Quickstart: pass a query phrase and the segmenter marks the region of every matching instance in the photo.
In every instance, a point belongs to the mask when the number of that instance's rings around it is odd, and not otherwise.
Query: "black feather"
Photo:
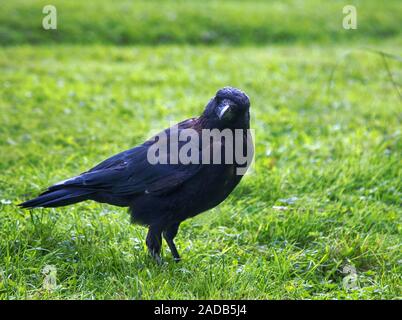
[[[19,204],[20,207],[25,208],[51,207],[57,207],[72,204],[83,201],[88,199],[88,195],[92,193],[87,190],[71,189],[67,188],[63,189],[45,192],[33,199]]]

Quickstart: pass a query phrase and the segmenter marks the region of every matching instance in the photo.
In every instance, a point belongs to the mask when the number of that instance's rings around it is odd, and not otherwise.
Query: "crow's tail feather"
[[[89,199],[90,194],[94,193],[94,191],[82,189],[72,188],[64,188],[66,189],[50,190],[45,192],[33,199],[22,203],[17,206],[24,208],[51,207],[56,207],[69,205]]]

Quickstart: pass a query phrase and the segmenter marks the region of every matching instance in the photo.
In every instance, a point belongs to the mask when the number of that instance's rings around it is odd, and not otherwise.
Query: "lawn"
[[[0,176],[0,299],[9,299],[367,299],[402,299],[401,212],[402,184],[401,99],[396,88],[402,80],[401,56],[402,46],[397,23],[384,13],[397,11],[394,1],[372,13],[384,33],[367,31],[348,40],[344,34],[334,42],[331,33],[297,32],[297,19],[289,22],[283,39],[270,32],[266,44],[249,35],[254,25],[246,18],[237,41],[216,33],[216,43],[206,44],[191,32],[199,29],[197,23],[214,26],[214,20],[195,19],[194,26],[175,34],[163,45],[159,36],[137,38],[137,33],[128,34],[123,42],[100,31],[86,44],[87,28],[80,39],[73,29],[52,38],[40,35],[39,31],[24,32],[24,19],[13,22],[12,10],[25,14],[29,26],[30,10],[43,2],[17,1],[0,14],[1,31],[10,38],[0,40]],[[163,253],[164,265],[158,265],[149,257],[144,243],[146,228],[130,224],[126,209],[90,202],[55,209],[21,210],[15,204],[36,195],[51,184],[82,172],[115,153],[132,147],[174,122],[200,114],[217,89],[226,85],[242,88],[251,98],[252,127],[255,131],[256,154],[252,170],[225,202],[216,208],[183,223],[176,242],[184,260],[175,264],[165,244]],[[234,15],[242,13],[233,0],[221,5]],[[265,10],[282,10],[278,3],[255,2]],[[197,7],[194,3],[180,13],[189,19]],[[395,55],[386,59],[369,49],[380,50]],[[82,13],[67,16],[84,24]],[[139,30],[149,30],[147,22],[138,25]],[[311,21],[313,26],[321,21],[315,15]],[[221,23],[232,29],[229,18]],[[102,8],[95,23],[101,24]],[[154,12],[142,2],[143,10]],[[245,8],[256,8],[248,2]]]

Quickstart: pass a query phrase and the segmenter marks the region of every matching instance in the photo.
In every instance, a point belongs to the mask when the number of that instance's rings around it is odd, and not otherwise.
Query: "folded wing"
[[[102,162],[90,170],[70,179],[65,180],[50,187],[49,191],[67,188],[83,189],[91,191],[108,193],[117,196],[127,196],[145,192],[158,194],[170,192],[200,171],[202,166],[199,164],[151,164],[148,158],[148,151],[155,141],[153,137],[142,145],[118,154]],[[158,135],[160,143],[169,143],[169,128],[164,133],[164,135]],[[188,126],[188,123],[184,122],[179,124],[179,130]],[[170,162],[170,153],[168,152],[167,160]],[[192,118],[186,122],[193,121]],[[161,139],[166,139],[166,141],[161,141]]]

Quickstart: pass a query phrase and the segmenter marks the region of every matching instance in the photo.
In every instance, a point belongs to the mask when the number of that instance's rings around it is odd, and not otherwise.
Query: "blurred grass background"
[[[187,298],[256,299],[397,299],[402,297],[401,213],[402,183],[401,101],[398,93],[402,77],[400,24],[401,6],[399,1],[209,1],[52,1],[58,11],[58,30],[44,31],[41,26],[43,6],[50,2],[19,0],[0,2],[0,299],[96,299],[183,299]],[[250,94],[252,105],[252,126],[255,130],[256,153],[254,169],[223,204],[212,210],[183,223],[176,241],[184,261],[175,265],[165,247],[166,264],[158,266],[149,258],[144,243],[146,229],[131,224],[125,209],[89,202],[63,208],[29,211],[19,209],[14,205],[37,194],[48,185],[79,173],[115,153],[132,147],[173,122],[197,115],[217,89],[226,85],[238,86]],[[357,5],[358,30],[344,30],[342,9],[345,4]],[[42,286],[48,277],[42,271],[49,265],[55,265],[57,285],[50,288]],[[356,268],[356,281],[351,288],[344,285],[350,267]],[[395,55],[385,59],[368,49],[380,50]]]
[[[389,0],[380,4],[374,0],[344,0],[324,1],[314,0],[304,1],[294,0],[272,1],[257,0],[245,1],[238,0],[222,1],[206,0],[202,1],[172,0],[163,1],[149,0],[132,1],[128,0],[67,1],[55,0],[50,2],[58,9],[58,31],[44,32],[41,25],[42,9],[50,1],[15,0],[13,1],[2,1],[0,15],[0,44],[5,45],[29,43],[33,44],[56,43],[104,43],[120,45],[139,44],[247,44],[262,45],[272,43],[351,41],[366,41],[397,38],[401,35],[401,25],[402,7],[399,0]],[[341,29],[341,23],[344,16],[341,9],[346,5],[355,5],[358,12],[358,29],[352,31]]]

